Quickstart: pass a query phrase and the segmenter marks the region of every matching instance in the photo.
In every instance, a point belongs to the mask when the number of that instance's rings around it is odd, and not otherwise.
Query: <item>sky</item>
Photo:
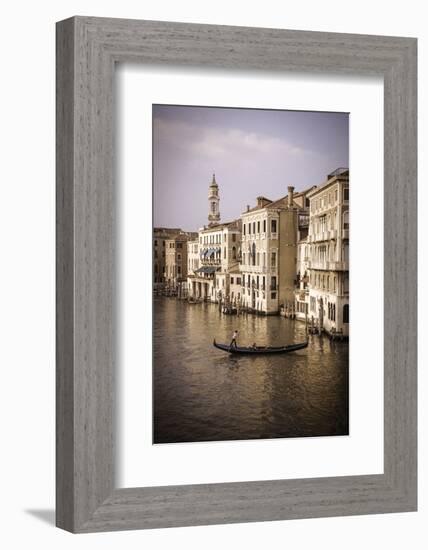
[[[208,189],[214,172],[219,186],[221,222],[226,222],[238,218],[248,205],[255,206],[257,196],[263,196],[275,200],[286,195],[288,186],[292,185],[298,191],[324,182],[328,173],[339,167],[348,167],[349,142],[348,113],[335,113],[180,106],[162,105],[153,105],[153,155],[154,227],[180,227],[184,230],[195,231],[208,223]]]

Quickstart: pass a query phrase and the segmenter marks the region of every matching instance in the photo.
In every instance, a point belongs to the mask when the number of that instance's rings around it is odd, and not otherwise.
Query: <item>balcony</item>
[[[327,263],[329,263],[329,268],[330,270],[339,271],[348,271],[349,269],[349,262],[347,261],[332,261]]]
[[[310,269],[323,270],[327,270],[328,268],[328,263],[329,262],[325,261],[312,260],[308,262],[308,268]]]
[[[333,240],[337,239],[338,235],[337,229],[329,229],[331,230],[327,230],[319,232],[315,234],[310,234],[308,237],[308,242],[311,243],[323,241]]]
[[[349,263],[346,261],[311,261],[307,263],[309,269],[321,270],[340,271],[349,271]]]
[[[251,273],[257,273],[255,274],[261,273],[266,274],[267,270],[266,266],[260,266],[248,264],[244,265],[245,264],[241,264],[239,267],[241,272],[243,271]]]
[[[221,264],[221,259],[214,259],[208,260],[201,258],[201,264],[207,266],[220,266]]]

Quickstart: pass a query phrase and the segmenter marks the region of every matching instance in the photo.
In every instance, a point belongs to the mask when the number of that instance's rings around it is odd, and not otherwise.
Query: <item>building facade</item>
[[[300,235],[299,219],[307,218],[308,212],[307,191],[294,193],[294,187],[288,186],[288,195],[278,200],[273,201],[261,196],[257,198],[257,206],[251,209],[247,206],[247,211],[241,215],[242,227],[242,259],[240,267],[241,274],[243,306],[249,311],[267,314],[278,314],[282,308],[288,307],[293,308],[295,301],[297,246]]]
[[[188,265],[187,270],[188,276],[193,276],[200,266],[199,257],[199,243],[198,238],[194,240],[189,240],[187,243],[187,259]]]
[[[229,290],[229,300],[227,304],[231,307],[236,309],[239,311],[242,307],[243,303],[242,294],[242,276],[239,269],[230,271],[229,276],[229,283],[230,281]]]
[[[214,302],[230,300],[230,275],[232,271],[239,273],[239,263],[241,242],[240,219],[231,222],[209,225],[201,229],[198,236],[199,258],[199,268],[189,275],[188,280],[189,295],[198,299],[210,300]]]
[[[188,273],[188,291],[190,296],[196,299],[201,299],[224,303],[230,300],[230,272],[239,273],[239,265],[241,242],[240,219],[221,224],[219,207],[220,197],[219,188],[214,175],[208,190],[208,224],[199,230],[197,242],[197,259],[196,255],[196,245],[192,249],[192,259],[189,255],[190,266],[199,266]]]
[[[153,241],[153,286],[156,290],[164,287],[166,282],[165,263],[166,265],[166,241],[183,232],[178,228],[167,228],[159,227],[153,229],[152,239]]]
[[[309,316],[312,322],[321,330],[331,333],[339,332],[345,336],[349,336],[349,170],[345,168],[340,168],[328,175],[326,182],[312,191],[308,196],[310,203],[310,221],[309,225],[307,266],[309,275]]]
[[[176,237],[166,240],[166,263],[165,261],[166,285],[170,291],[178,291],[183,289],[183,284],[187,279],[187,238],[184,236],[176,236]]]
[[[187,278],[188,268],[187,259],[188,241],[195,238],[196,233],[191,233],[181,232],[173,237],[165,240],[165,281],[166,289],[181,296],[187,293]]]

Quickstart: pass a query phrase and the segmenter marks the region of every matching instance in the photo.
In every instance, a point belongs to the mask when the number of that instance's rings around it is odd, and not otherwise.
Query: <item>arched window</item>
[[[234,245],[232,248],[232,257],[235,261],[236,259],[236,248]]]
[[[258,251],[257,253],[257,266],[261,265],[260,264],[260,256]]]
[[[256,264],[256,247],[255,243],[253,243],[252,248],[252,265],[255,266]]]
[[[343,323],[349,324],[349,304],[345,304],[343,307]]]

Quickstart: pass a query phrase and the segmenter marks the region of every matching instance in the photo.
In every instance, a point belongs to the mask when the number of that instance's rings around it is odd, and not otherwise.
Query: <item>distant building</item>
[[[216,302],[220,299],[224,300],[229,299],[230,271],[239,273],[240,241],[241,234],[240,229],[240,219],[231,222],[208,226],[199,231],[199,267],[189,279],[189,294],[197,298],[207,299]]]
[[[295,193],[294,187],[288,186],[288,195],[275,201],[259,196],[256,207],[247,209],[241,216],[242,226],[242,259],[240,269],[242,277],[242,293],[243,305],[251,311],[267,314],[278,314],[283,307],[294,307],[295,300],[297,243],[300,237],[300,229],[299,220],[306,219],[306,227],[301,227],[303,234],[307,231],[308,201],[306,195],[309,190]]]
[[[171,289],[177,290],[177,284],[187,280],[187,240],[197,237],[197,233],[186,232],[179,228],[160,228],[158,227],[153,229],[153,285],[154,289],[159,289],[167,286]]]
[[[243,300],[242,299],[242,276],[240,270],[231,271],[229,275],[230,284],[229,289],[229,305],[233,307],[240,308],[242,307]]]
[[[314,319],[320,328],[328,332],[341,331],[344,336],[349,335],[349,170],[345,168],[340,168],[328,175],[326,182],[308,194],[310,202],[310,217],[308,241],[308,260],[307,264],[309,275],[309,317]]]
[[[182,232],[174,237],[165,241],[166,254],[165,265],[165,275],[166,285],[168,289],[178,292],[180,295],[184,295],[187,291],[187,259],[188,243],[189,239],[194,239],[196,233],[188,233]]]
[[[208,225],[200,229],[198,235],[198,268],[189,271],[188,282],[189,295],[214,302],[230,300],[230,272],[234,271],[239,274],[239,264],[241,240],[240,219],[220,224],[219,200],[220,202],[219,188],[214,175],[208,190],[208,201],[209,205],[208,218]],[[192,265],[196,265],[196,259],[193,255]],[[194,247],[191,254],[195,254],[196,247]]]
[[[306,316],[309,315],[309,250],[308,237],[306,236],[299,240],[297,244],[296,280],[295,299],[296,301],[294,314],[297,319],[306,320]]]
[[[198,239],[194,239],[196,240],[191,240],[187,242],[187,259],[188,265],[187,270],[188,276],[193,276],[200,266],[199,251],[199,243]]]
[[[164,286],[166,281],[165,272],[166,246],[166,240],[173,238],[176,235],[183,232],[180,228],[168,228],[158,227],[153,229],[152,240],[153,238],[153,284],[154,288],[160,288]]]

